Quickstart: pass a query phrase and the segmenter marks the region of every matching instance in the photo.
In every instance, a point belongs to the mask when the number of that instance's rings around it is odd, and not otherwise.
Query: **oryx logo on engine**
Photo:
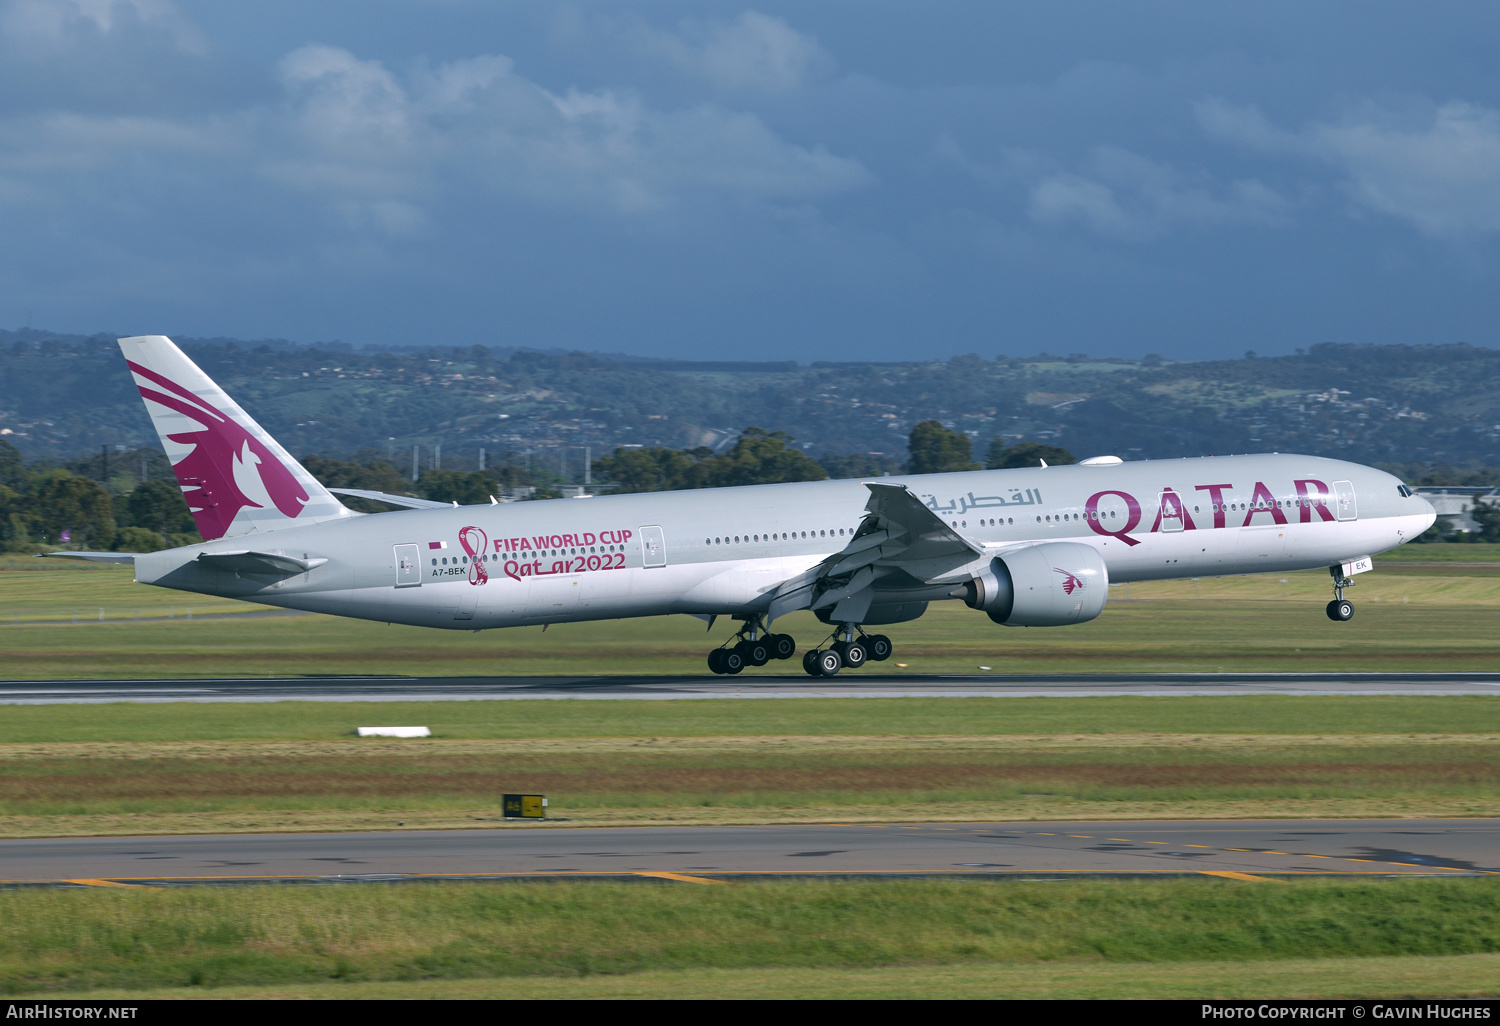
[[[1054,567],[1054,571],[1063,575],[1064,579],[1062,586],[1066,595],[1072,595],[1075,590],[1082,590],[1084,587],[1084,581],[1075,574],[1069,571],[1060,568]]]

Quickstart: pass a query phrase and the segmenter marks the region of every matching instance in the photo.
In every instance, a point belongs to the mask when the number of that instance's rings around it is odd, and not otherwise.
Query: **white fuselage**
[[[346,616],[423,626],[470,630],[531,624],[683,613],[703,615],[764,613],[771,593],[782,583],[844,548],[863,518],[870,491],[858,479],[639,494],[382,513],[244,536],[135,557],[140,582]],[[1350,463],[1296,455],[1262,455],[992,471],[879,479],[908,486],[935,514],[983,551],[985,558],[1042,542],[1077,541],[1098,549],[1112,582],[1290,571],[1323,567],[1386,550],[1415,538],[1433,522],[1433,508],[1384,472]],[[296,576],[275,578],[211,570],[193,562],[200,553],[242,550],[250,543],[257,549],[326,562]],[[916,580],[907,575],[889,585],[911,598],[944,598],[969,569],[961,567]]]

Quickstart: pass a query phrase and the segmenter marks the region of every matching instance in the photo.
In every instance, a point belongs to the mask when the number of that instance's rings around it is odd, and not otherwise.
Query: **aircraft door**
[[[422,578],[418,548],[417,544],[403,544],[394,546],[396,569],[395,587],[421,586]]]
[[[642,566],[647,568],[666,566],[666,554],[663,530],[661,526],[642,526],[640,530],[643,558]]]
[[[1355,488],[1351,481],[1346,480],[1333,482],[1336,501],[1336,512],[1338,521],[1353,521],[1358,520]]]
[[[1184,511],[1181,505],[1181,498],[1173,492],[1165,491],[1159,493],[1160,529],[1163,533],[1180,532],[1184,529]]]

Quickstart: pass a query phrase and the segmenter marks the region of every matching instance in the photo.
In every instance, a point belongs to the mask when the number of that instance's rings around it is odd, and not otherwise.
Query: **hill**
[[[900,465],[912,426],[930,418],[974,436],[980,452],[992,436],[1060,445],[1082,456],[1109,452],[1134,459],[1256,451],[1302,451],[1371,463],[1500,465],[1500,351],[1466,345],[1377,346],[1319,345],[1291,356],[1196,362],[1096,360],[1081,356],[961,357],[934,362],[811,364],[646,360],[619,355],[435,344],[398,350],[215,339],[178,339],[183,348],[292,452],[345,456],[372,450],[409,469],[413,446],[421,446],[423,468],[432,466],[438,445],[443,468],[471,469],[484,448],[488,458],[578,477],[585,445],[598,457],[620,446],[726,449],[747,424],[787,432],[815,458],[874,453],[874,464]],[[0,334],[0,435],[30,459],[62,460],[107,446],[156,447],[156,439],[111,336],[66,336],[29,328]]]

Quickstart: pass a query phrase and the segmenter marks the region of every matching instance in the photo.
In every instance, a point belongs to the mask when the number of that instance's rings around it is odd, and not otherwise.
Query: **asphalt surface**
[[[503,700],[508,699],[627,699],[650,700],[730,698],[1011,696],[1016,697],[1092,697],[1122,695],[1197,696],[1248,694],[1324,695],[1500,695],[1500,673],[1343,673],[1044,675],[974,674],[970,675],[877,674],[847,673],[833,678],[810,678],[803,674],[722,676],[702,675],[497,677],[326,677],[99,680],[0,681],[0,704],[31,704],[190,701],[194,702]]]
[[[1212,874],[1239,878],[1264,874],[1500,875],[1500,819],[1458,820],[1100,822],[890,825],[801,825],[599,829],[535,823],[464,831],[0,840],[0,881],[10,885],[66,881],[86,885],[237,882],[276,880],[347,881],[409,878],[676,877],[975,874],[1057,878],[1071,875]]]

